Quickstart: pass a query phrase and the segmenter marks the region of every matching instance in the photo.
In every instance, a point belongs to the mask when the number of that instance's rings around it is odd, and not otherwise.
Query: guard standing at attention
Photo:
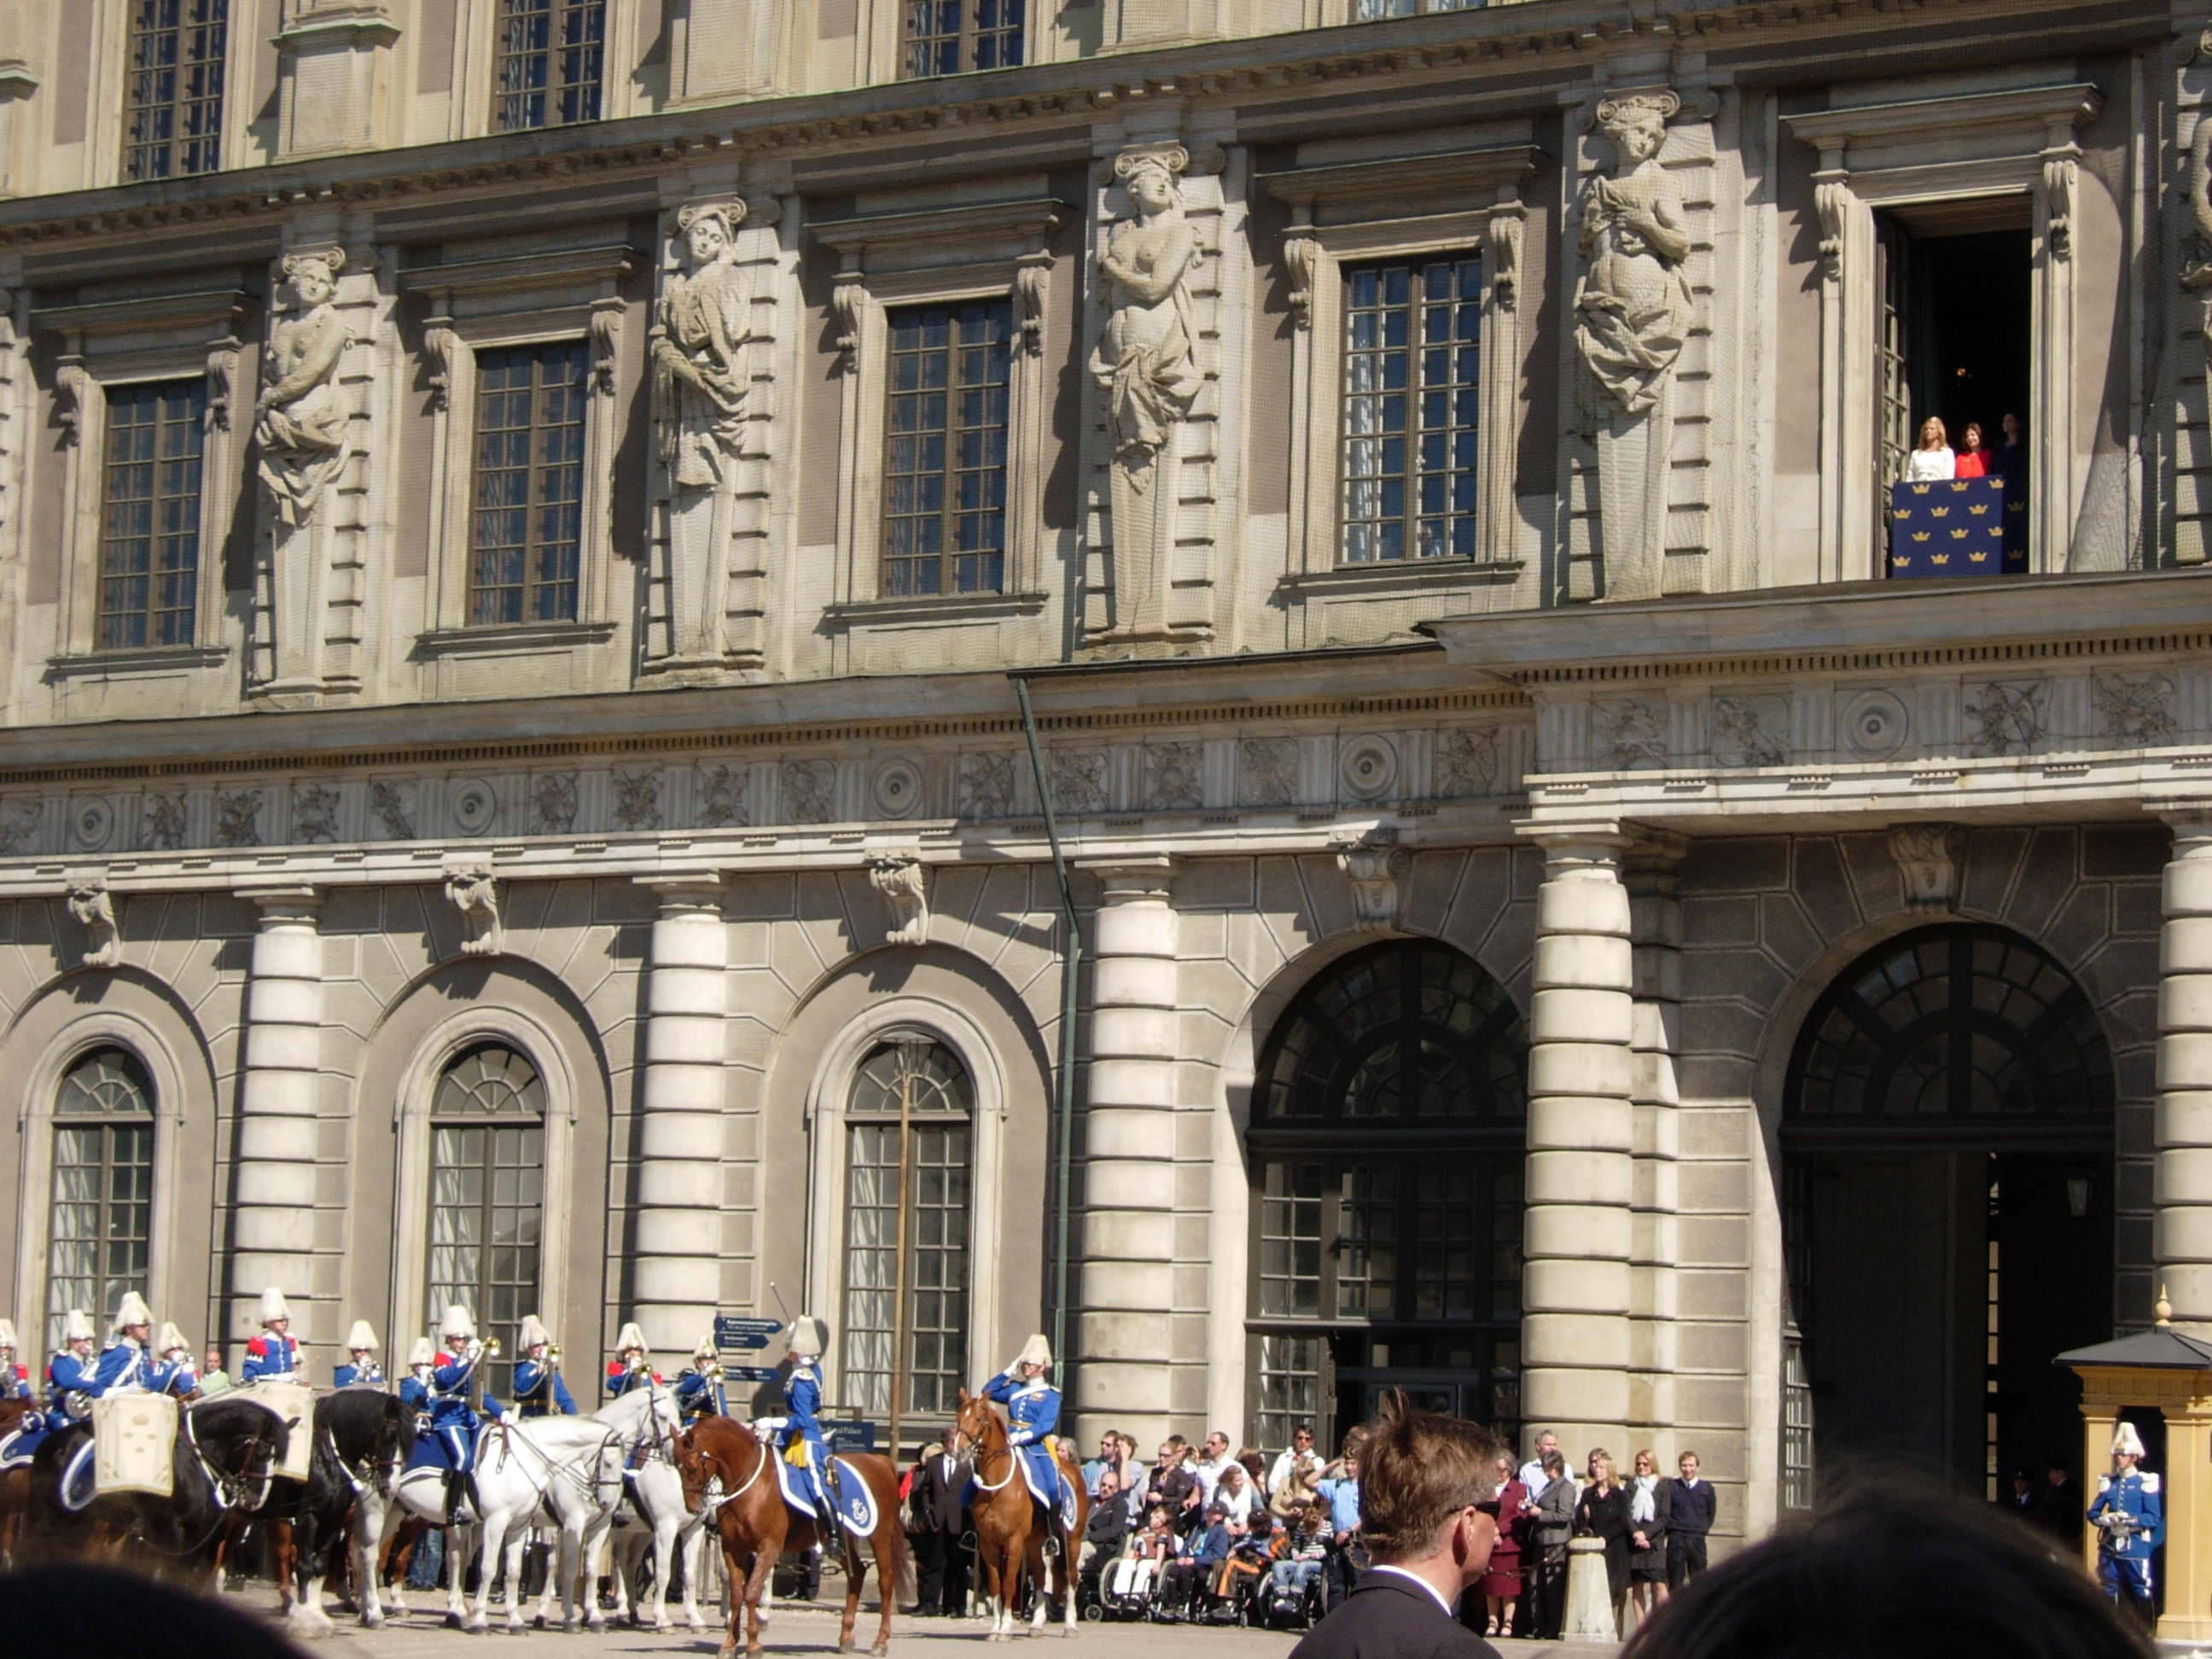
[[[517,1416],[526,1419],[577,1414],[577,1409],[559,1370],[559,1349],[536,1314],[525,1315],[520,1325],[520,1342],[525,1352],[514,1370],[512,1385]]]
[[[695,1348],[692,1364],[680,1374],[675,1384],[675,1398],[682,1416],[689,1420],[712,1415],[728,1415],[724,1384],[725,1375],[712,1333],[702,1337]]]
[[[349,1363],[333,1367],[332,1385],[337,1388],[358,1385],[382,1386],[385,1379],[374,1354],[379,1345],[373,1328],[366,1320],[356,1320],[349,1333],[346,1344],[349,1355]]]
[[[248,1340],[240,1375],[241,1383],[265,1381],[295,1382],[305,1380],[299,1376],[299,1344],[289,1330],[289,1307],[281,1289],[271,1285],[263,1291],[260,1301],[261,1335]]]
[[[2099,1529],[2099,1580],[2106,1597],[2149,1626],[2154,1607],[2152,1575],[2153,1553],[2163,1540],[2163,1514],[2160,1476],[2137,1468],[2146,1449],[2135,1425],[2124,1419],[2117,1424],[2111,1445],[2113,1472],[2099,1479],[2097,1496],[2087,1510],[2087,1520]]]

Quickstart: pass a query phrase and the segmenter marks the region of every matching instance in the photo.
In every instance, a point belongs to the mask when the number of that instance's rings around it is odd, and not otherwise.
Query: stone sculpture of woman
[[[265,384],[257,400],[256,441],[260,452],[259,474],[271,495],[282,526],[295,526],[311,519],[325,487],[344,463],[349,416],[337,378],[344,350],[353,343],[349,331],[331,302],[344,252],[331,248],[288,255],[283,268],[302,310],[275,325],[265,352]]]
[[[684,269],[667,280],[653,336],[653,407],[661,456],[679,489],[713,488],[723,483],[738,452],[748,379],[744,349],[753,337],[747,330],[747,306],[736,264],[736,230],[745,212],[741,201],[684,208],[678,218]]]
[[[1109,286],[1111,314],[1089,369],[1108,396],[1109,428],[1115,453],[1111,477],[1116,631],[1156,627],[1162,603],[1161,580],[1172,535],[1174,506],[1152,488],[1176,424],[1188,415],[1204,382],[1194,349],[1197,331],[1188,283],[1201,254],[1194,228],[1185,220],[1177,177],[1188,164],[1181,145],[1147,145],[1124,152],[1115,162],[1136,214],[1114,224],[1098,256],[1099,270]]]
[[[1666,137],[1666,121],[1680,106],[1672,92],[1626,97],[1600,104],[1597,121],[1619,153],[1615,173],[1595,176],[1584,191],[1580,243],[1587,264],[1577,301],[1577,339],[1583,356],[1604,393],[1626,414],[1641,414],[1655,406],[1656,384],[1670,371],[1682,348],[1691,319],[1691,295],[1680,266],[1691,250],[1680,194],[1656,158]]]

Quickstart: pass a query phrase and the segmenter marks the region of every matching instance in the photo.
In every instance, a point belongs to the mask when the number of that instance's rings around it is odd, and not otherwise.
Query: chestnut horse
[[[1073,1634],[1078,1618],[1074,1582],[1077,1557],[1087,1525],[1088,1501],[1082,1478],[1066,1443],[1060,1443],[1055,1463],[1075,1494],[1077,1514],[1073,1528],[1065,1527],[1059,1507],[1037,1504],[1020,1470],[1020,1459],[1012,1446],[1003,1421],[988,1400],[960,1390],[954,1452],[973,1454],[975,1477],[969,1498],[985,1592],[993,1604],[992,1641],[1010,1639],[1024,1571],[1038,1584],[1030,1633],[1042,1633],[1048,1596],[1060,1606],[1063,1634]],[[1056,1590],[1048,1571],[1048,1542],[1057,1545],[1060,1565]]]
[[[736,1647],[739,1606],[745,1615],[747,1654],[760,1654],[761,1601],[783,1552],[805,1549],[827,1539],[828,1526],[787,1507],[772,1465],[777,1455],[740,1421],[708,1415],[677,1439],[673,1450],[686,1510],[703,1512],[720,1540],[734,1607],[720,1652],[730,1653]],[[896,1469],[889,1459],[876,1454],[834,1454],[863,1477],[874,1500],[878,1523],[867,1542],[878,1571],[881,1620],[872,1655],[888,1654],[893,1614],[908,1560]],[[842,1537],[847,1584],[838,1648],[850,1652],[867,1565],[849,1530]]]

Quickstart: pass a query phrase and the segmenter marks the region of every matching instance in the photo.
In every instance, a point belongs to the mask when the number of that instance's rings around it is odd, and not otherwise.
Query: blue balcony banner
[[[1897,483],[1891,486],[1889,575],[1893,578],[1946,578],[2021,574],[2027,572],[2027,499],[2024,485],[2008,489],[2006,477],[1994,477]]]

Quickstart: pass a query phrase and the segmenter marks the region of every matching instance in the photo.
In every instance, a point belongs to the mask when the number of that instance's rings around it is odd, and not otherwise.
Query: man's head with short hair
[[[1538,1432],[1535,1442],[1535,1457],[1540,1461],[1558,1449],[1557,1435],[1549,1429]]]
[[[1223,1431],[1216,1430],[1208,1435],[1205,1443],[1205,1455],[1207,1462],[1217,1462],[1228,1452],[1230,1444],[1229,1437]]]
[[[1310,1425],[1300,1425],[1292,1431],[1291,1443],[1293,1449],[1300,1451],[1309,1450],[1312,1447],[1315,1438],[1314,1431]]]
[[[1110,1468],[1101,1472],[1098,1480],[1097,1496],[1102,1498],[1115,1495],[1120,1490],[1120,1480],[1117,1473]]]
[[[1428,1559],[1451,1544],[1455,1530],[1481,1505],[1494,1501],[1498,1489],[1495,1462],[1500,1443],[1478,1425],[1412,1408],[1395,1389],[1388,1393],[1362,1451],[1360,1506],[1362,1533],[1372,1559],[1381,1565]]]
[[[1686,1449],[1680,1455],[1678,1465],[1682,1479],[1693,1480],[1698,1477],[1701,1464],[1698,1453],[1692,1449]]]

